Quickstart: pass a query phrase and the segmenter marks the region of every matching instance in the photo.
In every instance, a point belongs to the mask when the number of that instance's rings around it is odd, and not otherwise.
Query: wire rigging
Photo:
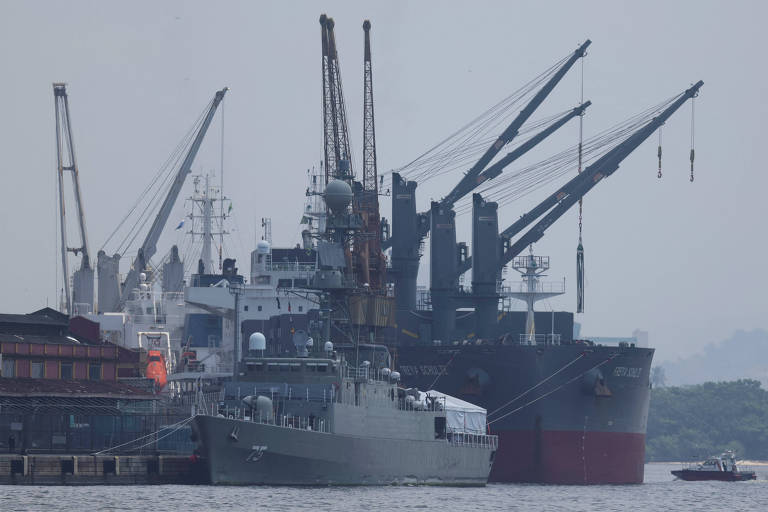
[[[574,160],[578,162],[579,143],[558,153],[512,173],[503,174],[479,189],[480,193],[490,201],[495,201],[501,206],[508,204],[571,172]],[[625,120],[586,139],[581,143],[582,167],[587,166],[623,142],[641,127],[651,121],[658,113],[680,96],[676,95]],[[456,207],[457,216],[471,212],[471,202],[464,199]]]
[[[461,155],[467,160],[471,160],[470,154],[478,154],[494,141],[502,125],[513,115],[517,113],[517,106],[535,91],[559,69],[570,56],[570,54],[557,62],[533,79],[442,140],[414,159],[396,170],[410,179],[416,179],[420,181],[434,177],[436,172],[445,173],[444,168],[449,164],[456,165],[456,159]]]
[[[138,233],[158,207],[163,196],[159,192],[166,191],[170,180],[175,174],[182,159],[203,122],[207,111],[209,110],[212,102],[210,101],[192,126],[176,146],[117,226],[99,249],[103,251],[133,215],[139,210],[138,217],[133,222],[127,232],[117,246],[116,252],[125,255]],[[154,192],[148,201],[147,198],[154,188]]]

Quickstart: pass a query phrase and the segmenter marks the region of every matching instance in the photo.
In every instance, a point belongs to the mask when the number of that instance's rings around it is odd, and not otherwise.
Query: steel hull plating
[[[493,451],[474,447],[449,445],[445,440],[422,441],[342,435],[295,429],[208,416],[198,416],[191,422],[207,467],[211,483],[239,485],[369,485],[416,484],[483,486],[487,482]]]
[[[499,448],[490,477],[490,481],[571,484],[638,483],[643,481],[645,436],[650,395],[649,377],[653,350],[642,348],[589,346],[573,344],[560,346],[478,345],[443,347],[400,347],[397,353],[398,363],[405,385],[429,389],[435,388],[487,408],[491,432],[499,435]]]

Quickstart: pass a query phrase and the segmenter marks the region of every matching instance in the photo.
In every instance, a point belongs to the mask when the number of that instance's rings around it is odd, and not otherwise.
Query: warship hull
[[[596,346],[574,343],[565,345],[472,345],[425,347],[397,347],[397,363],[405,385],[428,389],[436,388],[487,409],[490,433],[499,435],[499,448],[490,476],[490,481],[566,484],[618,484],[643,483],[645,438],[650,395],[650,369],[654,350],[645,348]]]
[[[476,446],[451,444],[446,439],[430,441],[336,434],[211,416],[196,416],[191,423],[211,483],[226,485],[381,485],[402,484],[482,486],[486,484],[493,459],[494,448],[480,449]]]

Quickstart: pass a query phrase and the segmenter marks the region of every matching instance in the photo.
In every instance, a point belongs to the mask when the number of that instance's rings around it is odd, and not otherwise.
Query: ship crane
[[[124,281],[122,292],[116,310],[122,309],[134,288],[139,285],[139,275],[144,269],[156,251],[156,245],[169,217],[187,176],[191,173],[191,168],[214,115],[228,89],[226,87],[216,93],[204,118],[177,173],[151,226]]]
[[[371,290],[382,290],[385,286],[385,262],[381,247],[381,222],[378,195],[378,180],[375,129],[373,86],[370,34],[371,23],[368,19],[363,22],[364,40],[363,84],[364,88],[363,121],[363,168],[362,185],[359,190],[355,190],[355,210],[361,213],[363,224],[361,240],[356,245],[357,252],[358,280],[369,285]]]
[[[592,164],[528,212],[524,214],[514,223],[499,234],[506,246],[499,264],[500,269],[523,251],[526,247],[542,238],[546,230],[572,206],[598,183],[618,170],[621,162],[626,158],[661,126],[677,110],[689,99],[695,98],[704,81],[699,81],[684,92],[663,111],[617,146]],[[514,243],[510,243],[512,238],[548,211],[550,212]],[[468,257],[458,268],[459,273],[463,273],[472,268],[472,258]]]
[[[543,237],[546,230],[598,183],[618,170],[622,161],[664,124],[666,120],[688,100],[697,96],[703,82],[699,81],[676,98],[662,111],[560,188],[502,232],[498,233],[497,203],[484,201],[479,193],[473,197],[472,256],[459,262],[454,283],[461,274],[473,267],[471,297],[462,297],[454,289],[453,297],[456,301],[439,304],[440,310],[433,313],[433,317],[450,324],[455,321],[455,305],[463,299],[475,308],[476,334],[481,337],[495,336],[498,322],[498,298],[497,283],[503,268],[510,262],[517,262],[517,258],[526,248]],[[527,336],[533,336],[532,311],[533,300],[528,300]],[[511,239],[543,215],[541,219],[513,243]],[[532,256],[522,260],[532,260]]]
[[[508,143],[517,136],[521,128],[573,65],[584,56],[591,41],[587,40],[574,51],[552,75],[473,166],[465,174],[458,183],[441,201],[434,203],[429,212],[415,213],[415,196],[416,182],[406,181],[397,173],[393,173],[392,214],[393,236],[383,242],[382,249],[392,248],[392,270],[398,309],[408,311],[416,308],[416,286],[422,241],[436,223],[442,226],[450,226],[444,238],[445,247],[435,250],[435,235],[433,230],[432,263],[450,245],[449,251],[453,254],[455,243],[455,225],[453,221],[453,208],[454,204],[484,182],[498,176],[505,167],[534,147],[572,118],[581,115],[590,103],[586,102],[568,113],[559,120],[487,169],[488,165]],[[438,284],[437,288],[454,288],[450,283],[453,279],[452,274],[446,282]],[[439,272],[444,276],[455,273],[448,268],[447,272]],[[440,220],[435,218],[435,213],[442,212]]]
[[[75,155],[66,85],[62,83],[54,83],[53,88],[55,103],[59,210],[61,237],[61,252],[66,313],[71,316],[76,313],[76,309],[84,307],[90,312],[94,302],[94,272],[92,267],[88,245],[79,179],[79,174]],[[64,171],[69,171],[72,177],[74,198],[77,216],[80,239],[80,245],[76,247],[68,247],[64,187]],[[68,266],[68,252],[81,255],[81,264],[79,269],[74,272],[72,289],[70,290]]]
[[[326,184],[334,178],[342,179],[352,185],[354,174],[351,163],[351,154],[347,118],[334,31],[334,20],[323,13],[320,18],[321,32],[322,64],[323,108],[324,149]]]

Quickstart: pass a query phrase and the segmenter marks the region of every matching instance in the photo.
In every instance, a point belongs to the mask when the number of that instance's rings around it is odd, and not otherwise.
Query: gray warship
[[[486,434],[485,410],[437,392],[425,392],[399,387],[399,373],[386,368],[374,368],[366,361],[354,366],[333,351],[329,342],[325,354],[315,357],[244,357],[240,365],[240,380],[228,384],[236,387],[235,394],[248,389],[248,394],[235,403],[219,402],[196,414],[191,423],[200,458],[212,484],[247,485],[382,485],[399,484],[485,486],[498,445],[498,437]],[[254,333],[257,348],[264,338]]]

